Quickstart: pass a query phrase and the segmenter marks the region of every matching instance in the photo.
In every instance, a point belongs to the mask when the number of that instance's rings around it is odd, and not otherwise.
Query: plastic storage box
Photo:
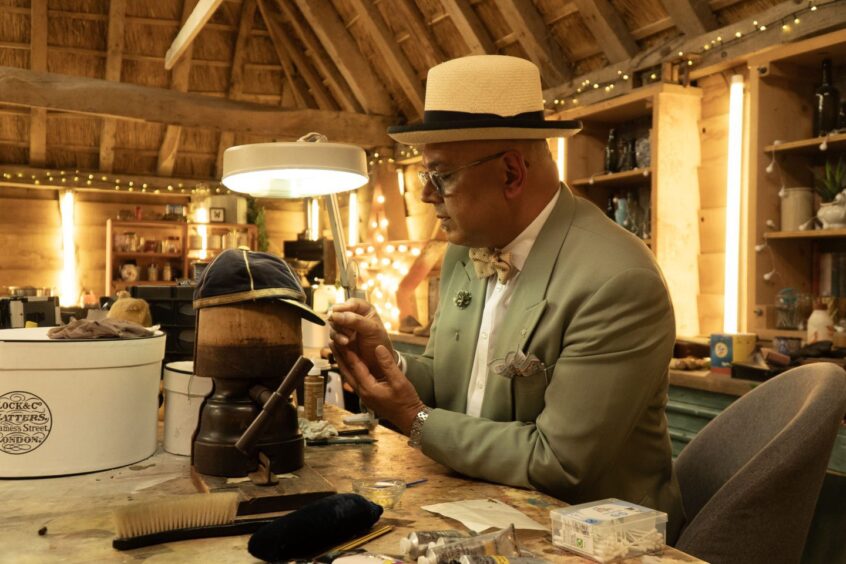
[[[553,544],[600,562],[608,562],[622,558],[627,558],[662,549],[665,545],[667,516],[665,513],[614,498],[609,498],[550,511]]]

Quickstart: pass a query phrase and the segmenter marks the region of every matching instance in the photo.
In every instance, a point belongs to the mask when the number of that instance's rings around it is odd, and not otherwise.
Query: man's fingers
[[[335,304],[331,307],[331,312],[351,312],[361,314],[359,315],[364,315],[370,311],[371,306],[367,301],[357,298],[350,298],[344,302]]]
[[[369,388],[376,380],[366,365],[355,352],[332,345],[333,352],[345,378],[359,395],[362,388]]]
[[[336,331],[341,332],[349,337],[351,333],[360,332],[368,333],[378,329],[374,320],[353,312],[337,312],[333,311],[329,317],[330,324],[334,327]]]

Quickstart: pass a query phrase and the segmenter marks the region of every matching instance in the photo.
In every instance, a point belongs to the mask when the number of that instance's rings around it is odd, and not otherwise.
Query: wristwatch
[[[421,449],[422,443],[422,432],[424,423],[426,422],[432,409],[428,407],[423,407],[416,415],[412,423],[409,435],[408,445],[413,448]]]

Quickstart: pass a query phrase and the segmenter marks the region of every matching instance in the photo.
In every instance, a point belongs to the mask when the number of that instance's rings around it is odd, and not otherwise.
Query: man
[[[330,317],[332,346],[343,374],[366,405],[391,422],[428,456],[466,475],[515,486],[535,488],[571,503],[616,497],[669,512],[671,539],[680,522],[679,492],[672,475],[671,450],[665,413],[668,383],[667,370],[674,342],[674,316],[667,289],[651,253],[638,239],[606,218],[595,205],[575,196],[560,181],[544,138],[574,134],[580,123],[544,120],[539,72],[532,62],[501,56],[475,56],[448,61],[429,70],[425,116],[422,124],[389,128],[389,134],[400,142],[422,145],[424,201],[432,204],[450,243],[442,266],[439,308],[424,355],[396,356],[378,315],[368,303],[355,299],[335,306]]]

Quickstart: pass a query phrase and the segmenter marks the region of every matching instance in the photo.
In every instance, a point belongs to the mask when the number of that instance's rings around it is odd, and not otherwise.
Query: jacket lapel
[[[520,273],[505,317],[497,329],[497,336],[493,346],[493,359],[504,359],[509,352],[520,350],[526,351],[528,343],[546,308],[546,292],[562,246],[573,221],[575,202],[573,195],[566,186],[562,186],[560,197],[553,210],[540,232]],[[481,416],[499,421],[510,420],[513,416],[512,380],[489,371]]]
[[[442,387],[436,390],[438,405],[457,412],[466,411],[467,392],[486,295],[486,280],[477,278],[471,259],[462,258],[453,270],[446,295],[440,296],[441,306],[445,312],[440,314],[435,355],[437,365],[436,372],[451,375],[439,381]],[[464,308],[458,305],[456,298],[460,292],[465,292],[471,298]]]

